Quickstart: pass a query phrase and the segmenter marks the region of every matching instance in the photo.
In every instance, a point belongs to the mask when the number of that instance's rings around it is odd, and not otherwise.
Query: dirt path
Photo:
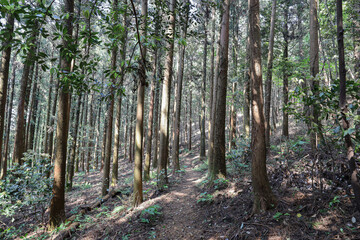
[[[195,171],[193,167],[193,161],[196,160],[194,152],[183,159],[183,165],[188,166],[180,182],[170,188],[170,192],[166,194],[161,202],[159,202],[162,207],[162,213],[163,217],[162,222],[155,227],[156,235],[156,239],[202,239],[203,230],[197,227],[202,220],[199,214],[201,212],[199,204],[197,204],[197,198],[201,192],[197,185],[201,180],[202,176],[201,172]]]

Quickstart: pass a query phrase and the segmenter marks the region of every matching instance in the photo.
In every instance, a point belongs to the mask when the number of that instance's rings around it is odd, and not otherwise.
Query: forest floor
[[[144,202],[137,208],[132,208],[132,174],[133,164],[126,161],[121,164],[119,172],[121,176],[117,188],[120,192],[96,208],[81,215],[79,211],[88,207],[100,199],[101,176],[99,172],[89,172],[91,174],[77,173],[73,191],[67,194],[66,211],[67,218],[77,213],[76,222],[81,223],[65,239],[73,239],[176,239],[306,239],[360,239],[360,215],[352,205],[353,194],[346,177],[346,171],[339,171],[344,158],[335,150],[323,151],[313,155],[305,138],[305,133],[300,130],[292,133],[290,140],[285,141],[276,135],[268,160],[268,173],[272,188],[278,199],[278,205],[271,210],[251,216],[252,204],[252,194],[249,143],[243,140],[238,143],[239,148],[227,155],[228,179],[211,182],[206,178],[207,164],[199,160],[199,146],[195,145],[192,151],[184,150],[180,154],[181,170],[173,174],[169,168],[169,182],[163,191],[157,191],[155,170],[151,174],[152,180],[144,184]],[[56,232],[49,233],[41,225],[46,222],[47,211],[44,218],[31,214],[22,218],[16,218],[11,224],[19,229],[16,239],[50,239],[56,236]],[[335,166],[336,175],[327,170]],[[62,226],[58,232],[66,227]]]

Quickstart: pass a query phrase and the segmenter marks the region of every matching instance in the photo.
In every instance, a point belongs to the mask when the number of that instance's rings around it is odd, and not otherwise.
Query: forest
[[[360,239],[360,183],[358,169],[360,165],[360,0],[77,0],[0,0],[0,44],[1,48],[0,83],[0,239],[296,239]]]

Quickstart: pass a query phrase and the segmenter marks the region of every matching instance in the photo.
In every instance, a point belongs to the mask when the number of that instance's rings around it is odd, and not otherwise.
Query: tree
[[[289,97],[288,98],[289,93],[288,86],[289,85],[288,60],[289,36],[288,22],[289,16],[289,1],[285,1],[284,14],[284,25],[283,30],[284,46],[282,59],[283,61],[283,120],[282,131],[282,135],[287,138],[289,137],[288,114],[286,107],[287,106]]]
[[[342,5],[342,0],[337,0],[337,37],[338,43],[339,65],[340,87],[340,91],[339,106],[341,110],[342,122],[342,127],[345,132],[350,128],[350,124],[347,119],[346,114],[348,113],[346,95],[346,70],[345,65],[344,42],[343,14]],[[345,134],[345,144],[347,152],[347,159],[349,164],[351,185],[353,189],[355,197],[355,206],[359,212],[360,210],[360,185],[359,180],[357,174],[357,169],[356,162],[354,154],[354,148],[351,137],[349,133]]]
[[[252,110],[251,150],[252,152],[251,159],[252,157],[252,181],[254,196],[253,213],[256,213],[262,210],[266,210],[277,204],[276,203],[276,199],[271,190],[266,170],[266,157],[265,134],[265,118],[263,108],[264,101],[263,100],[262,72],[261,65],[261,48],[260,27],[259,0],[248,0],[249,10],[249,39],[250,61],[250,76],[251,82],[252,102],[251,106]]]
[[[318,23],[317,12],[318,0],[310,0],[310,73],[312,78],[311,85],[311,91],[316,95],[318,91],[319,85],[317,78],[319,71],[319,56]],[[319,125],[320,123],[318,119],[319,115],[319,109],[318,104],[314,103],[311,108],[311,131],[310,138],[311,146],[313,150],[317,149],[318,141],[318,130],[320,127]]]
[[[29,50],[25,59],[21,82],[18,105],[17,110],[17,119],[15,141],[14,147],[13,162],[21,165],[24,152],[26,151],[25,132],[25,112],[26,90],[27,90],[30,76],[30,72],[32,67],[34,63],[34,59],[36,50],[37,41],[36,41],[38,33],[38,23],[34,22],[32,34],[29,40]]]
[[[7,163],[1,164],[3,158],[2,153],[3,139],[4,129],[5,111],[7,95],[8,79],[11,54],[11,49],[12,51],[11,45],[14,28],[14,17],[10,12],[7,17],[6,28],[5,32],[7,37],[6,38],[2,45],[2,53],[0,71],[0,137],[0,164],[6,166]],[[1,179],[5,178],[6,172],[6,168],[5,166],[5,171],[1,171]],[[0,166],[2,170],[3,166]],[[6,157],[5,160],[6,162]]]
[[[175,12],[176,0],[171,0],[169,6],[170,17],[168,31],[169,37],[166,48],[167,50],[167,54],[165,64],[164,77],[162,89],[161,111],[160,126],[160,135],[159,158],[158,170],[159,180],[159,189],[167,182],[167,172],[168,152],[168,148],[169,144],[168,140],[169,134],[169,119],[170,99],[170,95],[172,75],[173,61],[174,46],[175,26]]]
[[[204,39],[203,60],[202,80],[201,93],[201,103],[200,124],[201,138],[200,143],[200,160],[204,160],[206,156],[205,141],[205,100],[206,90],[207,70],[207,57],[208,39],[207,41],[208,36],[207,25],[208,27],[209,10],[207,5],[206,4],[204,15],[205,19],[204,24]]]
[[[267,60],[267,70],[265,86],[265,108],[266,130],[265,134],[266,138],[266,148],[269,149],[270,145],[270,121],[271,99],[272,77],[273,60],[273,56],[274,40],[275,33],[276,11],[276,0],[273,0],[272,5],[271,22],[270,27],[269,46]]]
[[[179,157],[179,146],[180,126],[181,104],[182,95],[183,77],[184,68],[185,52],[186,45],[187,44],[183,43],[179,46],[180,48],[178,69],[177,90],[176,99],[174,105],[175,103],[175,117],[174,128],[173,151],[173,157],[174,167],[173,171],[180,170]],[[188,24],[189,13],[190,9],[190,1],[188,0],[185,4],[185,12],[183,30],[183,34],[182,39],[186,40]],[[205,145],[204,148],[205,150]]]
[[[74,0],[64,0],[64,13],[69,15],[65,22],[65,28],[67,30],[62,37],[62,47],[60,52],[61,56],[60,71],[61,72],[59,97],[58,106],[58,116],[56,134],[57,141],[56,142],[56,152],[54,162],[54,172],[53,195],[50,206],[50,215],[49,224],[52,229],[60,225],[60,224],[65,218],[65,178],[66,164],[67,144],[69,127],[70,107],[70,86],[65,82],[70,76],[72,56],[71,51],[73,24],[74,4]]]
[[[133,206],[137,206],[143,202],[142,176],[142,167],[143,145],[143,127],[144,105],[144,97],[146,81],[146,50],[145,40],[141,41],[140,34],[142,37],[142,39],[146,39],[147,33],[146,28],[147,20],[148,0],[141,0],[141,13],[142,23],[140,32],[137,24],[137,38],[140,48],[140,53],[141,55],[139,63],[139,79],[138,84],[137,103],[136,118],[135,141],[135,153],[134,184],[134,193]],[[135,15],[135,8],[133,2],[132,3],[133,8]]]
[[[113,118],[115,99],[115,89],[117,73],[116,74],[117,62],[117,55],[118,49],[117,45],[111,45],[111,71],[110,75],[112,83],[110,89],[110,101],[108,109],[106,134],[105,136],[106,138],[105,151],[104,166],[103,173],[102,192],[102,196],[105,196],[109,192],[110,174],[110,164],[111,154],[113,126]],[[118,24],[118,0],[113,0],[112,9],[112,21],[114,25]]]
[[[214,136],[213,159],[212,168],[210,171],[210,178],[226,178],[226,173],[225,150],[226,149],[225,142],[225,128],[226,106],[227,83],[228,69],[228,59],[229,37],[229,10],[230,0],[224,0],[222,3],[222,16],[220,32],[220,43],[219,66],[219,72],[217,76],[217,82],[216,86],[217,92],[215,100],[216,106],[216,114],[214,119]]]
[[[120,130],[121,116],[122,94],[123,96],[122,91],[119,92],[121,93],[118,93],[117,102],[117,106],[116,113],[117,111],[115,126],[114,146],[113,153],[113,158],[112,179],[111,184],[112,186],[116,186],[118,177],[118,156],[120,145]],[[125,67],[127,44],[126,46],[127,40],[127,32],[126,28],[127,24],[127,13],[125,9],[123,16],[123,26],[125,26],[124,34],[123,35],[121,41],[122,46],[121,53],[120,66],[122,66],[120,69],[120,79],[118,87],[122,90],[122,87],[125,76]],[[128,1],[124,1],[125,7]]]

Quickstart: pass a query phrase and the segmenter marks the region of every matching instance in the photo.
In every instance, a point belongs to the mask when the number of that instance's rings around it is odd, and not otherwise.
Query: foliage
[[[348,98],[348,111],[346,114],[347,120],[351,123],[351,127],[345,131],[342,127],[341,120],[342,116],[339,107],[339,100],[340,91],[339,80],[337,80],[329,86],[321,86],[313,92],[307,87],[303,88],[298,85],[290,95],[290,102],[285,109],[297,119],[303,121],[308,124],[312,121],[312,117],[308,109],[312,106],[316,106],[320,115],[318,119],[329,122],[320,129],[316,126],[309,131],[320,131],[319,133],[324,137],[328,136],[335,137],[332,143],[342,144],[344,135],[351,134],[353,138],[358,144],[360,141],[360,136],[355,134],[355,126],[360,123],[360,119],[356,112],[359,108],[360,95],[358,95],[358,90],[360,87],[360,83],[353,80],[347,80],[346,86]],[[324,141],[331,140],[330,137]],[[322,144],[326,144],[323,141]],[[337,99],[337,101],[333,100]]]
[[[209,203],[213,202],[213,197],[212,195],[207,193],[208,192],[204,192],[199,195],[199,200],[198,198],[197,203]]]
[[[51,171],[50,159],[48,155],[38,154],[31,151],[28,151],[23,159],[25,164],[21,165],[16,165],[9,169],[6,179],[0,182],[0,189],[2,190],[0,194],[0,204],[2,207],[0,213],[7,216],[13,216],[25,207],[29,207],[35,211],[40,207],[44,212],[48,206],[52,191],[52,187],[53,179],[45,177],[47,172]]]
[[[219,178],[213,181],[214,189],[219,190],[227,188],[229,180],[223,178]]]
[[[156,220],[157,216],[161,215],[162,214],[160,210],[161,210],[161,208],[160,206],[155,204],[143,210],[140,215],[140,222],[146,223],[150,223]]]

